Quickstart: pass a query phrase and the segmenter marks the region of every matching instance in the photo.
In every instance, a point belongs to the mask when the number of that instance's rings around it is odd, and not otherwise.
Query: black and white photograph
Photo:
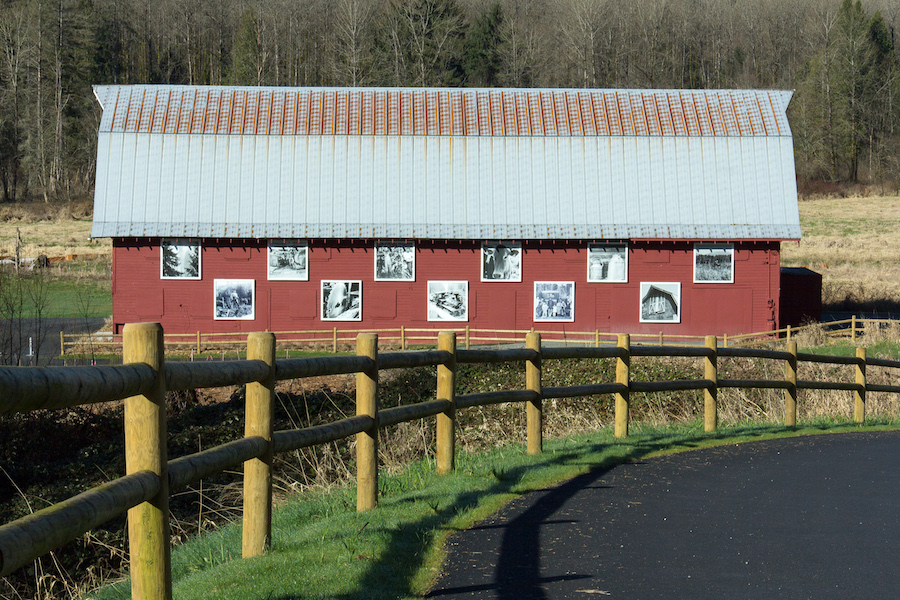
[[[732,244],[694,244],[694,275],[693,282],[698,283],[734,283],[734,248]]]
[[[375,250],[375,281],[415,281],[415,244],[398,244],[376,243]]]
[[[626,244],[616,245],[610,245],[590,244],[588,248],[588,269],[587,282],[619,282],[624,283],[628,281],[628,248]]]
[[[321,285],[322,311],[322,320],[345,321],[360,321],[362,317],[361,312],[362,303],[361,288],[361,280],[322,280]]]
[[[161,279],[201,279],[201,247],[199,241],[183,239],[163,239],[160,244],[161,252]]]
[[[251,279],[214,279],[214,320],[253,320],[255,316],[255,281]]]
[[[574,282],[534,282],[534,322],[569,322],[574,321]]]
[[[486,242],[482,244],[481,252],[482,258],[482,281],[499,281],[520,282],[522,277],[522,249],[521,244],[515,243]]]
[[[270,241],[268,245],[268,280],[285,280],[308,281],[308,244],[304,242],[278,242]]]
[[[640,282],[640,322],[679,323],[681,303],[680,292],[681,282]]]
[[[428,281],[427,288],[428,298],[427,303],[427,321],[468,321],[468,281]]]

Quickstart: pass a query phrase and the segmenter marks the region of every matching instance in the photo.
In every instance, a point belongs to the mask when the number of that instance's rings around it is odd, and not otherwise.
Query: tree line
[[[772,88],[797,90],[789,112],[800,179],[877,183],[894,187],[900,178],[897,126],[900,122],[900,88],[894,31],[900,17],[900,4],[889,0],[624,0],[215,0],[0,0],[0,201],[73,199],[92,190],[99,109],[90,89],[93,84],[214,84],[300,86],[432,86],[592,88]]]

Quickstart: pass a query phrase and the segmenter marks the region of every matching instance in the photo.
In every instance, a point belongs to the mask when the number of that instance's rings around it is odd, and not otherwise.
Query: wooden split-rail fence
[[[478,329],[467,326],[454,329],[417,328],[401,326],[387,329],[330,329],[287,331],[274,332],[280,349],[288,356],[292,349],[327,349],[335,353],[354,344],[359,333],[377,333],[381,343],[405,350],[413,346],[433,346],[440,331],[454,331],[458,336],[460,346],[467,349],[477,345],[519,343],[531,331],[504,329]],[[868,319],[854,316],[849,319],[795,327],[787,326],[783,328],[761,332],[721,336],[720,343],[723,347],[755,345],[781,345],[811,329],[817,329],[826,337],[847,337],[854,340],[867,332],[900,326],[900,321],[885,319]],[[245,335],[238,333],[214,333],[198,331],[194,333],[167,333],[164,338],[167,350],[190,356],[219,352],[232,352],[245,346]],[[75,355],[81,356],[98,353],[118,354],[122,349],[123,335],[109,332],[79,333],[69,334],[59,331],[60,354],[64,357]],[[599,331],[539,330],[544,340],[565,345],[601,347],[615,344],[619,334]],[[702,343],[705,336],[661,333],[630,334],[634,342],[663,345],[672,345]]]
[[[377,430],[402,422],[436,417],[436,470],[443,475],[454,470],[457,411],[470,407],[509,402],[525,404],[528,454],[541,453],[543,400],[608,394],[615,395],[614,435],[628,436],[630,393],[637,392],[704,390],[704,430],[716,430],[718,390],[726,388],[767,388],[784,390],[785,426],[796,425],[798,389],[827,389],[851,391],[854,400],[853,419],[863,424],[867,391],[900,393],[900,386],[867,384],[866,366],[900,369],[900,361],[867,358],[863,347],[851,358],[798,353],[795,341],[788,343],[786,351],[720,347],[716,336],[707,336],[703,347],[632,345],[629,335],[619,335],[615,347],[542,347],[540,333],[527,333],[525,347],[495,350],[458,350],[455,332],[439,333],[437,350],[379,353],[377,334],[359,333],[356,356],[275,359],[276,337],[271,333],[250,333],[247,339],[247,360],[228,362],[165,362],[163,329],[156,323],[126,324],[123,335],[124,365],[88,367],[0,367],[0,414],[62,408],[125,399],[126,475],[26,517],[0,526],[0,576],[5,576],[127,510],[133,599],[166,600],[172,597],[168,503],[171,493],[222,471],[243,465],[243,557],[263,554],[271,544],[272,468],[274,454],[357,436],[357,510],[374,509],[378,499]],[[246,384],[245,437],[205,451],[169,460],[166,442],[166,391]],[[356,415],[335,422],[302,429],[273,432],[274,387],[278,381],[315,376],[356,373]],[[378,410],[378,382],[381,369],[437,368],[437,386],[435,400]],[[524,389],[455,395],[458,363],[525,362]],[[564,387],[545,386],[541,376],[543,360],[616,358],[615,381]],[[669,381],[633,381],[630,373],[631,357],[664,357],[694,357],[703,361],[702,379]],[[784,379],[767,380],[718,379],[718,358],[755,357],[784,363]],[[806,381],[796,378],[800,361],[855,366],[854,381]]]

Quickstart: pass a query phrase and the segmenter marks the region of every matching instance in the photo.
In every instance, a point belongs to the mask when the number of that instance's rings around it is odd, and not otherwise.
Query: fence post
[[[470,349],[470,329],[468,325],[467,325],[465,329],[465,348],[466,350]]]
[[[407,347],[406,344],[405,326],[401,325],[400,331],[401,343],[401,350],[406,350]]]
[[[661,330],[659,333],[659,344],[660,346],[664,346],[664,334]]]
[[[338,342],[338,336],[337,327],[333,327],[333,342],[332,346],[333,350],[333,353],[337,354]]]
[[[854,392],[854,421],[859,424],[863,424],[865,420],[866,382],[866,347],[860,347],[856,349],[856,356],[858,360],[856,368],[856,385],[862,386]]]
[[[436,444],[436,469],[438,474],[446,474],[452,472],[455,467],[455,439],[456,417],[455,382],[457,366],[456,357],[457,341],[455,332],[440,332],[438,338],[438,350],[450,352],[451,357],[446,363],[437,365],[437,400],[447,400],[451,403],[448,410],[437,415]]]
[[[123,363],[146,363],[156,371],[156,383],[145,395],[129,397],[125,402],[125,432],[126,474],[150,470],[159,476],[159,490],[152,499],[128,510],[128,526],[132,596],[136,600],[170,600],[172,595],[169,529],[169,492],[167,466],[166,400],[163,331],[160,323],[132,323],[124,325],[123,334]]]
[[[797,342],[791,341],[787,343],[787,352],[792,356],[785,362],[785,379],[789,386],[784,390],[785,406],[785,427],[795,427],[797,419]]]
[[[272,475],[273,455],[273,419],[275,388],[275,336],[271,333],[249,333],[246,359],[263,361],[269,365],[269,374],[257,382],[248,383],[246,387],[245,437],[258,436],[264,438],[268,445],[264,455],[244,462],[243,536],[242,547],[242,557],[261,556],[269,548],[271,540]]]
[[[615,437],[619,438],[628,437],[629,421],[629,399],[630,377],[630,334],[619,334],[617,346],[625,351],[624,356],[617,357],[616,376],[616,382],[627,387],[624,391],[616,393],[615,406],[615,424],[614,431]]]
[[[541,348],[541,334],[532,330],[526,336],[526,348],[537,351],[537,357],[526,361],[526,388],[537,393],[537,398],[526,403],[527,454],[538,454],[542,452],[542,386],[541,377],[542,371]]]
[[[717,338],[713,334],[705,338],[705,347],[711,351],[711,355],[707,355],[704,360],[704,378],[712,382],[713,386],[704,390],[704,428],[706,432],[714,432],[717,427],[717,393],[718,389],[717,378]]]
[[[851,340],[854,341],[856,340],[856,316],[852,314],[851,321]]]
[[[600,341],[599,330],[595,329],[594,344],[595,348],[600,346]]]
[[[198,330],[197,333],[196,340],[196,344],[197,348],[196,351],[198,355],[201,353],[201,331]]]
[[[65,332],[61,331],[59,332],[60,350],[60,354],[63,355],[65,354],[65,350],[64,333]]]
[[[357,338],[357,356],[364,356],[372,359],[369,367],[357,373],[357,386],[356,395],[357,415],[371,417],[374,423],[368,430],[357,434],[357,511],[361,512],[375,508],[378,497],[378,464],[377,460],[378,420],[377,392],[378,380],[377,355],[378,335],[373,333],[360,333]]]
[[[791,325],[788,324],[786,327],[786,341],[789,342],[791,341]]]

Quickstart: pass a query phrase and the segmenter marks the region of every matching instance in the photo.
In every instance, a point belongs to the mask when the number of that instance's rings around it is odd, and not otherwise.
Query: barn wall
[[[481,282],[481,243],[473,241],[417,241],[415,282],[374,281],[374,242],[309,240],[309,281],[268,281],[266,240],[204,240],[202,246],[202,280],[161,280],[159,239],[114,239],[113,313],[116,326],[135,321],[160,321],[169,333],[279,331],[375,328],[470,326],[474,328],[509,329],[545,328],[558,330],[706,335],[734,334],[773,329],[777,321],[780,263],[778,242],[735,243],[734,283],[693,283],[693,244],[686,241],[630,242],[627,283],[587,283],[587,244],[583,242],[525,242],[521,282]],[[469,284],[469,319],[467,323],[427,322],[426,297],[427,280],[467,280]],[[363,301],[362,321],[323,321],[320,317],[320,282],[324,279],[361,280]],[[575,322],[535,323],[532,318],[534,281],[575,281]],[[255,279],[256,307],[254,320],[213,320],[213,283],[214,279]],[[681,282],[681,323],[640,323],[640,282]]]

